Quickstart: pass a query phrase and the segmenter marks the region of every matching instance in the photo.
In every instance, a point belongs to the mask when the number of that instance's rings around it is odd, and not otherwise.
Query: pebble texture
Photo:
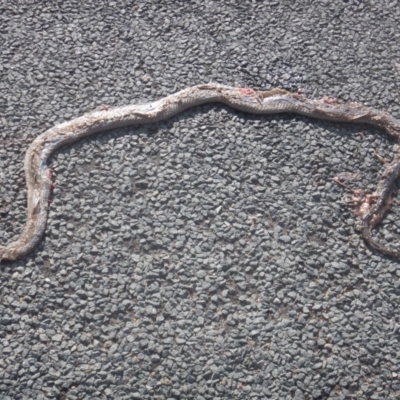
[[[39,247],[24,259],[0,266],[0,399],[344,399],[398,399],[400,395],[400,263],[368,249],[360,239],[354,216],[343,200],[347,193],[331,181],[340,172],[360,173],[361,179],[350,184],[372,191],[382,168],[373,151],[390,160],[396,146],[379,131],[365,126],[337,124],[288,115],[258,117],[235,112],[223,106],[204,105],[162,123],[112,131],[78,143],[57,153],[52,159],[55,187],[46,236]],[[97,108],[151,101],[193,84],[212,82],[262,89],[277,87],[301,91],[310,98],[329,96],[344,101],[358,101],[400,115],[399,87],[400,69],[400,7],[397,1],[380,0],[218,1],[203,0],[79,1],[9,0],[0,7],[0,233],[3,244],[18,236],[25,221],[26,194],[22,167],[24,153],[31,139],[56,124]],[[395,246],[400,244],[400,205],[395,198],[393,208],[376,234]]]

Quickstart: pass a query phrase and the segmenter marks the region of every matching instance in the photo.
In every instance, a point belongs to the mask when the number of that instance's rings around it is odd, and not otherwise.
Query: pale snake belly
[[[169,118],[189,108],[202,104],[219,102],[241,111],[253,114],[295,113],[314,118],[345,122],[355,122],[371,124],[384,129],[386,133],[400,141],[400,120],[396,119],[386,112],[367,107],[357,103],[340,104],[326,99],[312,100],[297,94],[278,89],[267,91],[257,91],[250,89],[224,86],[216,84],[205,84],[187,88],[181,91],[156,101],[145,104],[126,106],[89,113],[68,122],[62,123],[48,130],[36,138],[29,147],[26,153],[24,166],[27,186],[27,222],[20,237],[15,241],[3,247],[0,246],[0,260],[14,260],[25,256],[39,243],[45,231],[52,185],[52,175],[48,165],[49,158],[59,148],[95,133],[115,128],[161,121]],[[368,196],[359,190],[357,197],[358,204],[357,211],[362,235],[371,247],[391,256],[400,257],[400,251],[389,249],[371,237],[371,230],[383,217],[389,207],[390,199],[396,180],[400,174],[400,154],[396,154],[393,161],[387,165],[379,180],[376,191]]]

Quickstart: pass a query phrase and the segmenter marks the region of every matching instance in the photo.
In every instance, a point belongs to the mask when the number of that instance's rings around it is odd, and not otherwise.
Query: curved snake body
[[[357,103],[340,104],[326,99],[311,100],[294,93],[279,89],[267,91],[255,91],[251,89],[230,87],[216,84],[205,84],[187,88],[181,91],[148,104],[132,105],[101,111],[96,111],[58,125],[38,136],[31,144],[26,153],[24,166],[28,193],[27,198],[27,221],[21,236],[15,241],[3,247],[0,246],[0,260],[15,260],[29,253],[40,241],[45,231],[52,183],[51,172],[48,166],[49,157],[59,148],[95,133],[119,127],[155,122],[167,119],[187,109],[201,104],[219,102],[241,111],[254,114],[296,113],[314,118],[348,122],[360,122],[374,125],[384,129],[389,135],[400,141],[400,120],[396,119],[386,112],[370,108]],[[371,237],[371,230],[382,218],[388,207],[394,184],[400,173],[400,155],[397,153],[392,163],[387,166],[380,179],[375,194],[360,200],[360,208],[361,233],[365,240],[374,248],[392,256],[400,257],[400,252],[386,248]]]

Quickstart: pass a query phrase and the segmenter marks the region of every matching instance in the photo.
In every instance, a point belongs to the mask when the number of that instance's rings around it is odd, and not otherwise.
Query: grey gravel
[[[32,254],[16,262],[2,265],[0,273],[0,399],[398,399],[400,395],[400,272],[398,262],[368,249],[360,238],[353,215],[342,199],[347,194],[331,181],[340,172],[361,173],[361,179],[353,185],[373,190],[381,167],[372,150],[390,160],[396,146],[376,129],[317,121],[297,116],[253,116],[235,112],[223,106],[205,105],[158,124],[112,131],[63,149],[52,158],[56,186],[45,239]],[[210,1],[77,1],[49,2],[23,0],[6,2],[1,6],[0,119],[0,242],[5,243],[18,236],[24,223],[26,198],[22,159],[28,143],[47,128],[96,108],[150,101],[191,85],[209,81],[260,89],[276,87],[300,91],[310,97],[330,96],[343,101],[359,101],[400,116],[398,95],[400,66],[400,14],[398,1]],[[393,208],[376,235],[395,246],[400,244],[400,208],[395,198]]]

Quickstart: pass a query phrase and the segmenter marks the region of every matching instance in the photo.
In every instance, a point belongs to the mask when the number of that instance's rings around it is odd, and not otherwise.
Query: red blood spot
[[[106,105],[104,105],[100,107],[99,110],[102,111],[109,111],[110,109],[110,107]]]
[[[238,90],[241,94],[250,96],[255,95],[256,92],[253,89],[249,88],[238,88]]]
[[[50,182],[52,182],[53,174],[51,169],[46,169],[45,173],[47,178]]]
[[[337,104],[338,102],[338,100],[334,98],[324,97],[321,98],[321,99],[324,103],[329,104]]]
[[[48,180],[50,184],[50,189],[52,190],[54,187],[53,180],[52,182],[53,175],[52,170],[47,168],[45,172],[46,177]]]

